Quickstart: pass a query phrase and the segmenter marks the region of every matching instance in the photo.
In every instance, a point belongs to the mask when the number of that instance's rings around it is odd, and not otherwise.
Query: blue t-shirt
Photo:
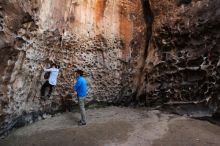
[[[77,80],[75,86],[74,87],[74,91],[78,92],[77,93],[77,97],[81,99],[85,98],[87,94],[86,91],[87,93],[87,83],[84,77],[80,76],[75,80]]]

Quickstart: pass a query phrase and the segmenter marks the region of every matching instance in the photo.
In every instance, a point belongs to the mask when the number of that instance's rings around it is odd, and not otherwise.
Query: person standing
[[[46,88],[50,87],[49,88],[49,91],[47,97],[49,98],[51,95],[53,89],[57,82],[57,79],[59,71],[59,66],[56,66],[56,64],[52,64],[51,68],[48,69],[44,68],[45,73],[46,72],[50,72],[49,77],[49,79],[45,82],[41,88],[41,96],[43,97],[45,96],[45,92]]]
[[[79,125],[86,125],[86,120],[85,105],[85,100],[87,93],[87,82],[85,78],[83,76],[83,72],[82,70],[78,70],[76,71],[77,75],[76,82],[73,88],[76,93],[77,93],[77,97],[80,110],[81,118],[80,122],[79,120]]]

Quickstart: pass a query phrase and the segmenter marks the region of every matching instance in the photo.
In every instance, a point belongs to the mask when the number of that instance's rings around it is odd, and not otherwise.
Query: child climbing
[[[42,66],[42,67],[46,73],[51,72],[49,73],[49,77],[48,79],[43,85],[41,88],[41,96],[43,97],[45,96],[45,92],[46,88],[50,87],[49,88],[49,91],[47,97],[49,98],[51,95],[53,88],[56,84],[57,83],[57,79],[59,71],[59,66],[55,64],[52,64],[51,68],[47,69]]]

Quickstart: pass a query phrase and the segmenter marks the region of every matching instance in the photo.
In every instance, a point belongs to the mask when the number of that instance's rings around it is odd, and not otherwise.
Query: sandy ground
[[[115,107],[110,107],[106,108],[87,110],[88,124],[85,126],[78,126],[77,122],[79,119],[79,113],[67,113],[58,115],[52,118],[40,121],[28,126],[16,130],[8,137],[0,141],[0,146],[152,146],[213,146],[220,146],[220,127],[219,127],[208,122],[191,119],[170,114],[166,114],[156,110],[147,110],[146,108],[140,109],[123,108]]]

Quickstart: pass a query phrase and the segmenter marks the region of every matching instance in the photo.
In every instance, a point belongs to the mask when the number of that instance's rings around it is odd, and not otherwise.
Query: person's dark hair
[[[80,70],[75,71],[81,76],[83,76],[83,72],[84,71]]]
[[[51,63],[51,67],[55,66],[56,68],[56,64],[54,62],[52,65]]]

